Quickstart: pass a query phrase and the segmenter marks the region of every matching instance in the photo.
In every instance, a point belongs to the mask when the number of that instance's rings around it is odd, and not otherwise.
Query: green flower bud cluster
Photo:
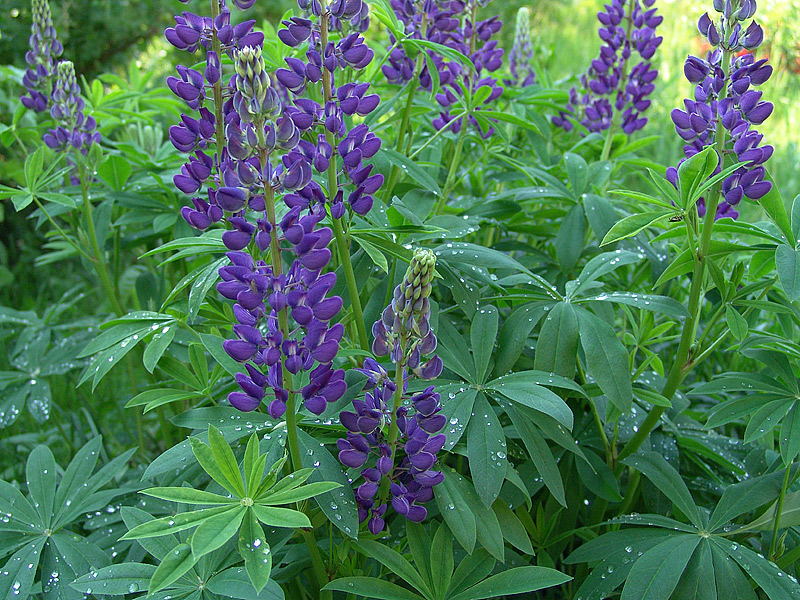
[[[235,63],[237,97],[235,99],[236,108],[244,120],[248,117],[252,120],[259,117],[270,119],[277,117],[280,111],[280,102],[276,92],[270,87],[270,79],[265,67],[261,47],[247,46],[237,52]]]

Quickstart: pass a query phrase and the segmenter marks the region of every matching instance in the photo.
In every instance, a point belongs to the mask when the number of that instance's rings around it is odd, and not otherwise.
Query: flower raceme
[[[461,130],[463,118],[455,120],[449,110],[467,90],[473,92],[483,86],[491,87],[491,93],[483,104],[488,105],[502,95],[503,89],[494,77],[486,75],[502,67],[503,51],[491,37],[500,31],[503,23],[495,16],[478,22],[474,19],[479,7],[489,3],[484,0],[392,0],[391,5],[398,19],[403,22],[408,36],[414,39],[422,39],[450,47],[468,56],[475,67],[475,71],[468,70],[457,62],[445,60],[442,56],[434,51],[428,51],[428,59],[422,62],[418,71],[419,86],[428,91],[433,91],[433,77],[429,69],[433,64],[441,89],[435,98],[443,109],[432,124],[438,130],[448,126],[454,133]],[[416,62],[407,55],[400,44],[391,53],[387,64],[381,68],[388,82],[400,85],[412,80],[417,74]],[[481,132],[488,138],[494,131]],[[471,117],[470,122],[477,127],[477,121]],[[391,42],[397,41],[390,34]]]
[[[24,106],[37,112],[44,112],[50,104],[55,80],[56,59],[63,53],[63,46],[57,37],[48,0],[33,0],[31,5],[32,11],[32,19],[31,34],[29,38],[29,49],[25,56],[28,67],[23,78],[23,83],[28,93],[20,99]]]
[[[340,462],[351,468],[365,467],[360,471],[364,481],[357,489],[356,496],[360,522],[368,521],[368,528],[375,535],[384,529],[388,495],[394,511],[418,523],[426,518],[428,512],[422,504],[433,498],[433,487],[443,480],[443,473],[433,470],[437,454],[443,447],[447,437],[440,433],[447,421],[441,412],[440,396],[431,385],[419,393],[407,395],[409,379],[433,380],[442,372],[442,362],[438,355],[423,363],[422,358],[436,349],[436,338],[429,324],[430,314],[429,296],[434,273],[435,257],[430,251],[419,249],[415,252],[404,279],[394,290],[393,300],[373,327],[374,340],[373,351],[376,356],[388,356],[395,366],[396,376],[394,381],[376,360],[368,357],[361,371],[368,376],[365,399],[352,402],[355,412],[343,411],[340,415],[341,422],[348,430],[347,438],[338,440]],[[402,447],[403,457],[399,459],[398,452]]]
[[[50,106],[51,117],[56,121],[56,127],[50,130],[43,136],[43,140],[48,147],[61,152],[73,148],[85,154],[93,143],[99,142],[100,134],[96,130],[96,122],[93,116],[86,117],[83,111],[85,105],[84,101],[80,96],[80,88],[77,82],[73,64],[69,61],[60,61],[56,68],[56,76]]]
[[[650,61],[663,39],[654,32],[663,19],[653,7],[655,0],[613,0],[597,15],[600,22],[599,36],[604,43],[597,58],[593,60],[589,69],[581,78],[581,91],[574,87],[570,91],[570,100],[567,111],[554,118],[553,123],[569,131],[574,127],[569,118],[577,120],[591,132],[607,131],[615,118],[619,119],[623,132],[630,134],[643,128],[648,120],[643,115],[652,102],[647,98],[655,89],[654,83],[658,73]],[[638,62],[631,68],[635,53],[639,56]]]
[[[284,68],[268,74],[262,55],[263,34],[252,32],[252,21],[231,25],[230,12],[221,1],[218,16],[209,18],[183,13],[165,35],[173,45],[193,53],[202,50],[207,55],[204,71],[178,67],[178,76],[169,78],[168,85],[197,115],[186,115],[169,131],[173,145],[192,155],[173,180],[177,188],[191,196],[206,187],[207,199],[197,196],[181,211],[186,222],[201,230],[223,222],[227,227],[222,236],[231,264],[220,268],[219,294],[234,302],[234,338],[223,343],[226,352],[245,367],[236,377],[240,390],[229,395],[230,404],[244,411],[255,410],[265,400],[269,414],[277,419],[285,413],[289,398],[299,392],[308,410],[318,415],[345,393],[344,371],[332,368],[344,331],[343,324],[334,322],[343,305],[341,297],[330,294],[337,279],[328,269],[333,231],[321,225],[322,219],[367,214],[384,179],[365,162],[378,152],[381,142],[364,123],[348,127],[350,115],[366,116],[378,106],[379,97],[345,71],[365,68],[375,55],[357,32],[341,35],[337,41],[328,38],[328,26],[334,18],[341,27],[365,16],[361,0],[326,4],[299,1],[305,16],[288,18],[277,35],[285,45],[305,54],[305,61],[289,55]],[[216,47],[233,58],[233,72],[226,78]],[[293,382],[301,372],[308,372],[308,384],[297,390]],[[314,173],[328,175],[328,190],[314,178]],[[286,206],[276,209],[276,198]]]
[[[513,77],[505,80],[506,85],[513,86],[526,87],[536,83],[536,75],[532,65],[534,53],[530,33],[530,20],[528,8],[523,6],[519,10],[517,14],[514,42],[509,57],[509,71]]]
[[[718,127],[724,128],[724,153],[736,157],[737,161],[747,163],[724,179],[722,186],[722,198],[717,207],[715,218],[730,217],[736,219],[739,213],[736,208],[742,199],[758,200],[770,191],[772,184],[765,180],[765,162],[772,156],[773,148],[769,145],[759,146],[764,138],[755,128],[772,114],[773,104],[762,99],[762,92],[752,89],[766,82],[772,74],[772,68],[765,59],[756,60],[752,52],[763,42],[763,30],[754,20],[745,29],[741,23],[752,19],[757,9],[755,0],[745,0],[741,2],[715,0],[714,6],[721,15],[717,24],[706,13],[699,19],[698,28],[713,48],[704,59],[689,55],[685,63],[684,71],[686,78],[695,85],[694,99],[684,100],[685,110],[675,109],[671,114],[677,133],[687,142],[683,149],[688,159],[719,140]],[[671,166],[667,171],[667,180],[677,184],[677,169]],[[698,200],[698,215],[705,216],[705,199]]]

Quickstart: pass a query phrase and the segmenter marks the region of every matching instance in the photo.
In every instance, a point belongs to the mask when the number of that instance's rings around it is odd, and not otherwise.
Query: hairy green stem
[[[215,130],[217,160],[222,161],[222,151],[224,147],[224,128],[222,90],[222,83],[221,78],[213,86],[214,107],[215,115]],[[216,28],[212,26],[212,49],[221,61],[221,47]],[[211,0],[212,24],[214,23],[220,12],[220,4],[219,0]]]
[[[93,264],[110,303],[115,313],[119,316],[124,316],[124,311],[118,297],[115,287],[110,278],[103,252],[100,247],[98,241],[94,222],[92,206],[88,191],[90,177],[86,168],[83,168],[81,175],[82,209],[93,258]]]
[[[778,533],[784,503],[786,494],[789,484],[791,469],[791,463],[786,466],[786,471],[778,499],[774,520],[771,540],[769,550],[768,559],[774,562],[776,553]]]
[[[369,351],[369,344],[358,287],[353,268],[346,232],[341,219],[332,218],[333,228],[339,261],[344,271],[360,347],[365,351]],[[339,190],[338,185],[337,162],[337,145],[333,134],[326,129],[326,142],[334,149],[327,172],[328,184],[328,198],[333,201]],[[320,41],[322,48],[326,47],[328,40],[328,29],[329,13],[323,0],[323,12],[320,29]],[[326,105],[332,98],[331,89],[332,89],[331,74],[327,69],[323,69],[323,94]]]
[[[396,451],[395,447],[399,436],[399,428],[397,422],[397,414],[398,410],[402,404],[402,400],[404,383],[404,360],[402,359],[396,364],[395,382],[396,388],[393,397],[392,413],[387,442],[391,456],[392,462],[394,462]],[[379,497],[378,506],[384,505],[388,497],[391,483],[389,476],[382,478],[379,490]],[[401,342],[401,357],[405,352],[405,344]]]
[[[692,277],[688,308],[690,316],[684,325],[676,357],[661,393],[668,401],[672,398],[693,364],[688,360],[690,351],[695,339],[700,315],[700,303],[716,212],[721,190],[722,182],[717,182],[706,199],[706,212],[698,246],[695,256],[695,264]],[[620,460],[636,452],[650,433],[658,424],[666,408],[656,405],[651,410],[637,432],[619,454]],[[721,118],[717,116],[715,146],[721,162],[723,160],[726,132],[721,122]],[[730,67],[730,51],[724,50],[722,58],[722,65],[726,81]],[[725,99],[726,87],[720,93],[720,100]]]
[[[445,185],[441,195],[435,207],[434,216],[439,215],[443,209],[456,181],[456,172],[461,156],[466,135],[466,131],[468,123],[464,122],[462,126],[456,146],[451,160]]]

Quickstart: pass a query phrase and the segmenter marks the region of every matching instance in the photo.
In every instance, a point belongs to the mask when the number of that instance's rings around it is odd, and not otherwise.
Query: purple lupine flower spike
[[[762,92],[750,88],[765,83],[773,72],[766,59],[756,60],[752,52],[763,40],[763,33],[759,25],[753,20],[745,30],[740,23],[752,18],[755,13],[756,2],[749,0],[735,8],[731,2],[715,3],[715,9],[723,15],[716,24],[706,12],[699,20],[698,29],[708,40],[713,48],[704,59],[690,55],[685,62],[684,74],[691,83],[696,84],[694,98],[683,101],[685,110],[675,109],[671,114],[678,135],[687,142],[683,150],[688,159],[716,141],[718,123],[727,131],[725,153],[736,157],[737,161],[747,163],[725,178],[722,185],[722,198],[717,207],[715,219],[726,217],[738,218],[737,206],[742,199],[758,200],[771,190],[772,183],[765,179],[766,173],[764,165],[774,152],[771,145],[761,145],[763,137],[754,127],[764,122],[772,114],[773,104],[762,99]],[[666,176],[670,183],[677,184],[677,168],[669,167]],[[706,210],[705,199],[701,198],[697,205],[698,215],[704,217]],[[731,57],[727,72],[722,63],[725,53]]]
[[[657,71],[652,65],[651,60],[662,41],[655,31],[663,20],[653,7],[655,0],[613,0],[597,15],[601,25],[598,35],[604,43],[597,58],[593,60],[589,69],[581,78],[580,91],[576,86],[570,90],[568,108],[552,120],[554,124],[568,131],[574,127],[571,119],[579,121],[589,132],[600,132],[610,129],[613,119],[618,118],[622,130],[629,135],[643,128],[648,120],[643,115],[652,102],[647,98],[654,90]],[[634,52],[638,55],[639,61],[633,65]]]
[[[32,17],[31,34],[29,40],[30,47],[25,56],[28,67],[23,78],[23,84],[27,90],[27,94],[21,98],[22,105],[37,112],[43,112],[49,107],[55,81],[55,61],[63,53],[63,47],[57,38],[48,0],[32,0]]]
[[[97,125],[93,116],[86,117],[83,111],[85,106],[84,100],[80,96],[80,88],[77,81],[73,64],[69,61],[61,61],[56,68],[56,75],[51,102],[50,114],[57,124],[55,128],[50,130],[43,136],[43,140],[48,147],[63,153],[72,147],[85,155],[93,143],[100,142],[100,133],[95,131]]]
[[[507,85],[526,87],[536,82],[536,75],[532,64],[534,52],[531,40],[529,11],[527,7],[521,7],[517,14],[514,42],[509,57],[509,68],[512,78],[505,81]]]
[[[386,498],[391,495],[390,503],[396,512],[413,521],[423,521],[428,514],[423,504],[433,498],[433,487],[443,480],[443,474],[435,470],[436,456],[445,443],[445,436],[438,433],[444,428],[446,420],[441,411],[440,398],[433,385],[418,394],[411,395],[409,405],[392,406],[398,398],[397,384],[376,360],[368,358],[359,370],[367,376],[364,399],[353,400],[354,412],[342,411],[340,421],[348,431],[347,438],[338,440],[339,458],[344,465],[353,468],[360,468],[364,483],[357,488],[356,497],[360,522],[368,521],[368,528],[375,535],[385,528]],[[423,364],[421,357],[435,351],[436,339],[429,324],[431,283],[434,277],[435,257],[429,250],[417,249],[403,280],[394,290],[393,300],[373,327],[375,338],[373,352],[378,356],[390,355],[398,374],[403,373],[404,394],[407,377],[414,376],[423,379],[435,379],[442,371],[441,359],[435,356]],[[397,437],[392,437],[391,429],[397,427]],[[382,484],[389,494],[379,494]]]
[[[441,91],[435,98],[443,108],[432,123],[437,130],[448,126],[454,133],[461,130],[463,119],[454,120],[449,110],[467,90],[474,92],[482,86],[489,86],[492,91],[484,104],[488,105],[503,94],[503,89],[496,79],[486,74],[501,68],[503,51],[492,38],[502,28],[502,23],[496,16],[473,24],[471,17],[479,6],[484,6],[488,3],[477,0],[417,0],[392,0],[391,5],[398,19],[403,22],[408,37],[432,41],[455,49],[469,56],[475,66],[475,71],[465,71],[458,62],[445,60],[443,56],[432,51],[427,52],[429,60],[423,61],[419,75],[419,86],[428,91],[432,91],[434,78],[429,70],[431,64],[436,69]],[[382,68],[382,72],[390,83],[402,85],[414,78],[416,71],[415,63],[400,45],[391,52],[388,62]],[[480,127],[474,117],[470,117],[470,123],[475,127]],[[493,129],[480,133],[485,137],[492,136]]]

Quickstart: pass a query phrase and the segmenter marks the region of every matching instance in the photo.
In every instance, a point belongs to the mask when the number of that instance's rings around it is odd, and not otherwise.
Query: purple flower
[[[49,106],[55,82],[55,60],[63,53],[63,47],[56,37],[56,31],[53,25],[51,12],[48,0],[32,0],[32,17],[31,34],[29,38],[29,49],[25,56],[28,67],[23,78],[23,84],[27,90],[27,95],[22,96],[21,101],[24,106],[37,112],[44,112]]]
[[[441,413],[440,398],[433,385],[410,397],[408,405],[401,402],[407,390],[408,376],[432,380],[442,372],[441,360],[436,356],[421,366],[421,357],[435,351],[436,339],[429,325],[431,283],[434,275],[435,257],[429,250],[416,249],[403,281],[395,288],[393,300],[373,327],[375,338],[373,352],[378,356],[389,354],[398,375],[402,375],[403,389],[399,390],[384,368],[374,359],[368,358],[359,370],[367,376],[364,399],[353,400],[354,412],[342,411],[340,421],[348,431],[347,438],[338,440],[339,460],[349,468],[360,468],[369,463],[361,472],[365,482],[356,491],[360,522],[368,521],[370,532],[377,533],[385,527],[386,487],[391,496],[391,504],[395,511],[413,521],[423,521],[428,513],[421,504],[433,498],[432,488],[443,480],[443,473],[433,470],[437,454],[444,446],[445,436],[437,433],[445,427],[446,419]],[[382,485],[384,490],[377,503],[375,499]]]
[[[83,111],[85,106],[84,100],[80,96],[80,89],[77,83],[73,64],[69,61],[60,61],[56,68],[56,77],[51,100],[50,114],[57,124],[56,128],[50,130],[43,136],[43,140],[48,147],[61,152],[65,152],[70,148],[74,148],[84,154],[88,152],[90,146],[100,141],[100,133],[95,131],[97,125],[94,117],[86,117]]]
[[[654,32],[663,19],[652,6],[656,0],[613,0],[597,16],[601,24],[599,36],[603,42],[598,58],[593,60],[587,72],[582,76],[580,92],[575,86],[570,91],[570,100],[565,110],[552,120],[554,124],[569,132],[573,127],[572,119],[577,120],[591,132],[599,132],[609,129],[616,116],[622,129],[628,135],[644,127],[647,121],[642,115],[650,106],[649,96],[655,89],[653,82],[658,76],[650,61],[663,39]],[[639,55],[639,62],[631,66],[634,52]]]
[[[755,12],[755,3],[748,3],[735,12],[729,1],[717,9],[724,14],[716,24],[706,13],[699,19],[698,28],[714,48],[705,59],[689,56],[684,67],[686,78],[696,85],[693,99],[685,99],[684,110],[674,109],[671,114],[678,135],[685,141],[684,152],[687,158],[716,143],[718,126],[725,128],[725,153],[736,157],[737,161],[746,163],[724,179],[721,190],[722,197],[717,207],[715,218],[738,217],[737,206],[742,199],[758,200],[771,190],[772,184],[765,180],[766,171],[763,165],[773,154],[773,146],[761,145],[763,136],[753,127],[764,122],[772,114],[773,104],[762,99],[762,92],[750,89],[767,81],[773,72],[766,59],[756,60],[751,51],[736,56],[743,48],[754,49],[764,39],[759,26],[754,21],[743,31],[740,21],[751,18]],[[673,185],[677,185],[677,169],[671,166],[667,171],[667,178]],[[698,213],[702,218],[706,212],[705,199],[701,198],[697,205]],[[724,55],[731,56],[727,71],[723,67]]]
[[[531,41],[529,11],[527,7],[522,7],[518,9],[514,41],[509,57],[509,68],[512,78],[505,80],[506,85],[524,87],[534,84],[536,80],[536,75],[532,64],[534,53]]]

